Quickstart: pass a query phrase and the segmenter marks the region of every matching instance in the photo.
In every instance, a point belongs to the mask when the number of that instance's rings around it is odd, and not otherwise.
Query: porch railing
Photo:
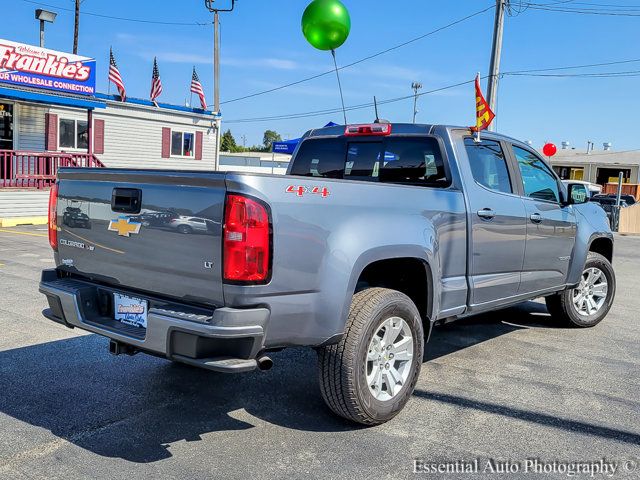
[[[29,188],[42,189],[50,187],[54,183],[59,167],[78,167],[101,168],[105,165],[93,154],[83,153],[37,152],[5,150],[0,150],[0,188]]]

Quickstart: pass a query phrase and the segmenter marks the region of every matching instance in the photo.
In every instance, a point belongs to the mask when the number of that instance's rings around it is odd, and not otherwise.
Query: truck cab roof
[[[310,130],[303,135],[303,140],[310,137],[319,137],[344,136],[347,127],[356,126],[391,125],[391,135],[441,134],[455,130],[468,130],[471,128],[466,126],[439,124],[421,124],[385,122],[373,123],[361,123],[345,125],[334,125]],[[500,133],[484,131],[481,135],[492,139],[502,139],[513,143],[525,145],[523,142],[517,139]]]

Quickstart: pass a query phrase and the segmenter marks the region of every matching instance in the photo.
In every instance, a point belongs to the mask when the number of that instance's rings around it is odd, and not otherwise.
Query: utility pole
[[[78,50],[79,23],[80,19],[80,6],[81,0],[75,0],[75,12],[74,33],[73,50],[73,54],[77,54]]]
[[[496,0],[496,8],[491,59],[487,93],[487,100],[492,111],[496,112],[498,86],[500,71],[500,64],[504,25],[504,18],[505,10],[509,3],[509,0]],[[496,123],[492,122],[489,126],[489,131],[494,131]]]
[[[214,14],[214,109],[216,113],[220,112],[219,86],[220,62],[220,46],[219,23],[219,12],[230,12],[234,10],[235,4],[235,0],[231,0],[231,7],[226,9],[219,9],[214,7],[215,0],[205,0],[205,7]]]
[[[214,13],[214,111],[219,114],[220,110],[220,100],[219,96],[220,92],[219,84],[220,80],[220,47],[219,24],[219,12],[216,10]]]
[[[224,9],[219,9],[214,7],[215,0],[204,0],[205,6],[210,12],[214,14],[214,92],[214,110],[216,115],[218,116],[216,120],[217,136],[216,149],[214,161],[214,170],[218,170],[219,160],[219,155],[221,139],[220,122],[220,50],[219,19],[219,12],[230,12],[234,10],[235,4],[235,0],[231,0],[231,4],[230,8]]]
[[[411,86],[411,87],[414,91],[414,99],[413,118],[413,122],[415,125],[416,121],[416,117],[418,112],[417,105],[418,95],[418,91],[423,88],[422,84],[418,82],[413,82]]]

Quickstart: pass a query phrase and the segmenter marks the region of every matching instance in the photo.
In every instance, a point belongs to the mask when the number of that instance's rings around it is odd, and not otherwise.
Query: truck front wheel
[[[424,346],[424,335],[420,314],[411,299],[399,291],[381,288],[369,288],[355,294],[352,301],[344,335],[339,343],[321,348],[319,354],[320,386],[324,400],[334,413],[352,421],[367,425],[381,424],[393,418],[405,405],[413,392],[421,368]]]
[[[611,264],[606,258],[598,253],[589,252],[580,283],[577,286],[545,298],[548,310],[552,317],[560,320],[565,324],[569,326],[586,328],[595,326],[606,316],[612,306],[615,295],[616,285],[615,273]]]

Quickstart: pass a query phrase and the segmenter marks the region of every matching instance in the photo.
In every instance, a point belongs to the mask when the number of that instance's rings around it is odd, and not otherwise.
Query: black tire
[[[331,410],[338,415],[355,422],[367,425],[381,424],[391,419],[402,410],[412,394],[421,369],[424,347],[424,335],[421,317],[415,305],[410,298],[398,291],[381,288],[369,288],[355,294],[352,300],[344,335],[339,343],[319,349],[319,367],[320,385],[323,398]],[[384,322],[392,316],[401,318],[410,329],[413,340],[413,355],[406,365],[410,366],[409,373],[400,390],[391,398],[385,401],[377,400],[370,390],[367,380],[367,354],[372,339]]]
[[[585,265],[584,271],[591,268],[598,268],[604,275],[606,279],[608,288],[604,302],[598,311],[590,315],[581,315],[573,302],[573,298],[575,289],[571,288],[545,298],[546,304],[549,312],[553,318],[560,321],[566,326],[582,328],[587,328],[595,326],[605,318],[611,308],[615,297],[616,285],[615,273],[611,264],[604,256],[593,252],[589,252]]]
[[[186,225],[180,225],[177,227],[177,231],[182,234],[189,234],[193,232],[192,228],[190,226]]]

